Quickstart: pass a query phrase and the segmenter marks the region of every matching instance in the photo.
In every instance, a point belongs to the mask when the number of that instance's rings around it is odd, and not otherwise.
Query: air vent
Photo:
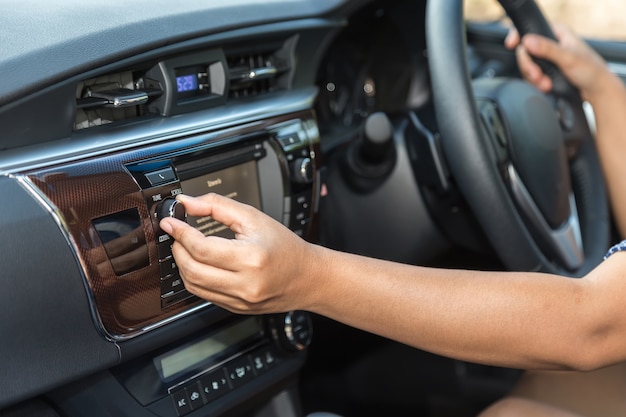
[[[74,130],[80,130],[109,123],[137,118],[148,113],[148,102],[163,94],[160,84],[156,81],[145,78],[142,74],[131,71],[126,71],[81,81],[77,86],[76,95],[76,104],[77,110]]]
[[[293,53],[293,48],[295,44],[295,38],[286,41],[266,43],[252,47],[249,46],[227,50],[226,54],[230,80],[229,97],[235,99],[245,97],[252,97],[267,93],[289,89],[292,71]]]

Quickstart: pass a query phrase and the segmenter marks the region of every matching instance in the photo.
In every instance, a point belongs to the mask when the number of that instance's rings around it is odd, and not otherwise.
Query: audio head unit
[[[52,212],[81,266],[94,317],[101,331],[109,338],[119,340],[130,338],[210,305],[186,291],[171,252],[172,239],[159,229],[159,219],[167,215],[180,217],[205,234],[233,238],[233,234],[228,228],[209,217],[187,217],[174,198],[181,193],[197,196],[210,192],[218,193],[258,208],[281,222],[303,238],[311,239],[318,203],[320,185],[317,159],[320,133],[310,111],[223,130],[203,132],[175,137],[107,154],[21,173],[19,178]]]

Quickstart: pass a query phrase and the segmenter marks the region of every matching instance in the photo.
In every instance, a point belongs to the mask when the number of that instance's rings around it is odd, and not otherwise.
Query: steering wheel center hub
[[[491,79],[474,82],[476,97],[487,99],[494,102],[507,128],[509,158],[525,187],[550,227],[556,229],[566,222],[570,214],[570,203],[571,183],[567,155],[557,113],[547,97],[532,86],[520,80],[508,79]]]

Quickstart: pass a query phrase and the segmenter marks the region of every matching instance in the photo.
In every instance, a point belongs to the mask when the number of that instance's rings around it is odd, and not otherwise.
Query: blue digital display
[[[176,76],[177,86],[177,92],[180,93],[192,91],[198,91],[198,80],[196,74],[191,74],[189,75]]]

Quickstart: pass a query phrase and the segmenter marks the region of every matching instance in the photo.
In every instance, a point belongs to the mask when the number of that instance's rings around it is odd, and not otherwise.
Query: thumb
[[[175,218],[171,217],[163,218],[159,223],[161,230],[169,235],[173,238],[178,241],[193,239],[199,239],[204,238],[204,235],[199,231],[185,222]]]

